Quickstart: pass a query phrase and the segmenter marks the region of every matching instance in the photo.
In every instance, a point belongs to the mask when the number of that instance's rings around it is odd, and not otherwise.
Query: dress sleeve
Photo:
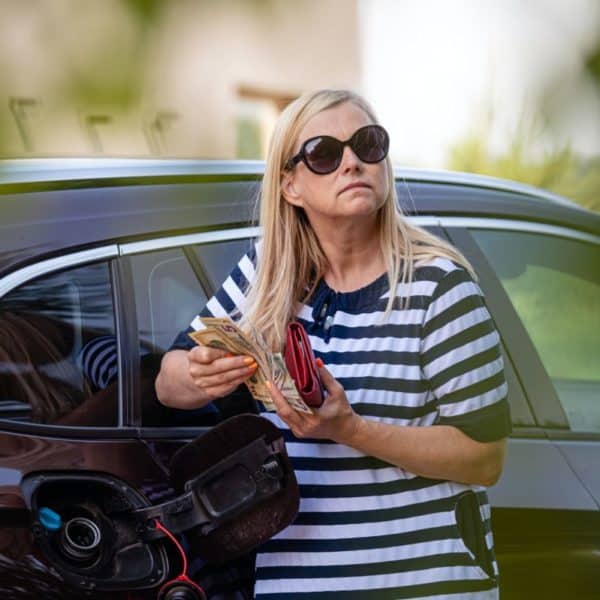
[[[507,436],[511,430],[511,424],[503,362],[500,345],[500,338],[490,314],[485,304],[482,292],[466,270],[458,267],[446,273],[436,286],[424,318],[421,340],[421,368],[426,381],[435,397],[438,411],[437,424],[453,425],[475,440],[485,442],[497,440]]]
[[[255,272],[256,258],[256,249],[254,248],[244,255],[216,293],[210,298],[204,307],[185,330],[181,331],[170,346],[169,350],[180,349],[189,350],[197,344],[189,337],[189,333],[202,328],[200,317],[228,317],[235,321],[239,320],[243,313],[245,300],[245,294]]]

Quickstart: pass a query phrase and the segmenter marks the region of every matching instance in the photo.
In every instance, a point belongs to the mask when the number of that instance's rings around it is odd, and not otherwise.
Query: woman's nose
[[[349,145],[344,147],[342,159],[340,167],[343,171],[350,171],[359,169],[362,167],[362,163],[356,155]]]

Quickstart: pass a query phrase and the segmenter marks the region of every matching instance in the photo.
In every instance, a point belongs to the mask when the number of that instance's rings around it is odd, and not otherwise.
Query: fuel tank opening
[[[60,542],[61,549],[66,556],[77,562],[93,562],[98,556],[102,539],[102,535],[100,529],[95,522],[90,519],[83,517],[76,517],[65,523],[64,527],[61,531]]]

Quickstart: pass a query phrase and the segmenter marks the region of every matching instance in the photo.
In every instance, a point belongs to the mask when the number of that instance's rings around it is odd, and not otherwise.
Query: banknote
[[[272,369],[273,376],[272,380],[292,407],[297,411],[312,414],[312,411],[302,399],[291,376],[288,371],[283,356],[279,353],[274,353],[271,355],[273,368]]]
[[[229,319],[206,318],[202,318],[201,321],[206,327],[205,331],[213,331],[218,334],[221,340],[228,345],[229,350],[235,354],[242,354],[251,356],[257,362],[259,369],[266,377],[268,374],[267,365],[268,367],[267,359],[263,350],[260,346],[254,343]]]
[[[245,345],[239,344],[239,339],[235,339],[227,335],[222,328],[216,328],[211,326],[203,330],[190,333],[190,337],[197,343],[209,346],[239,355],[240,354],[251,356],[257,362],[258,368],[245,382],[249,390],[254,398],[262,402],[267,410],[275,411],[275,407],[272,401],[268,390],[266,384],[269,374],[262,356],[256,350],[252,351]]]
[[[251,337],[245,334],[229,318],[200,318],[205,329],[189,333],[190,337],[197,343],[221,349],[234,354],[251,356],[256,362],[258,367],[255,373],[244,382],[255,399],[261,401],[267,410],[272,411],[276,410],[265,382],[271,381],[275,384],[290,405],[297,411],[308,413],[312,413],[311,409],[306,405],[298,393],[295,384],[288,371],[281,353],[272,353],[268,351],[262,337],[256,332]]]

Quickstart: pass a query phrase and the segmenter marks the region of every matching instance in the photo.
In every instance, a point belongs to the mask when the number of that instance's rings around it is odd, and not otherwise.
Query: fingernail
[[[257,369],[258,367],[257,363],[254,362],[253,364],[249,365],[248,369],[249,371],[253,371]]]
[[[323,368],[324,366],[324,364],[321,358],[319,357],[317,358],[316,359],[316,363],[319,368]]]
[[[229,357],[233,357],[234,355],[231,353],[227,353],[225,356],[229,358]]]
[[[272,386],[271,382],[268,380],[266,380],[265,383],[266,387],[270,390]]]
[[[244,363],[248,365],[250,365],[256,361],[251,357],[245,357],[244,359]]]

